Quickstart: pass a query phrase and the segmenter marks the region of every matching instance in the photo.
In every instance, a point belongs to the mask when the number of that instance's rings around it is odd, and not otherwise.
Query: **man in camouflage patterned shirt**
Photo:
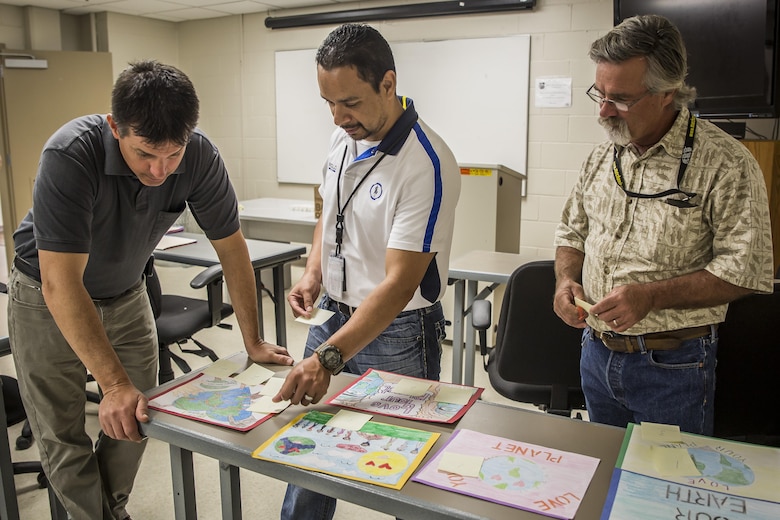
[[[584,329],[580,364],[583,390],[591,420],[619,426],[646,421],[680,425],[681,430],[708,435],[713,433],[715,368],[717,348],[717,324],[723,322],[729,302],[753,292],[772,292],[773,273],[771,236],[766,186],[758,165],[746,147],[707,121],[693,117],[686,106],[695,99],[695,89],[685,84],[687,69],[686,51],[679,31],[664,17],[648,15],[628,19],[591,45],[590,57],[596,64],[596,81],[587,94],[600,105],[599,120],[611,139],[597,146],[587,158],[565,207],[555,236],[557,281],[554,308],[559,317],[571,326]],[[593,304],[586,318],[577,308],[575,297]]]

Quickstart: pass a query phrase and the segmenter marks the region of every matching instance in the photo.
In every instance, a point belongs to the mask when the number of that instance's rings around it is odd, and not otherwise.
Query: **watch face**
[[[328,345],[319,353],[320,361],[324,367],[330,370],[334,370],[339,367],[342,363],[342,357],[338,349],[334,346]]]
[[[328,349],[323,352],[324,360],[327,366],[336,368],[335,367],[339,365],[341,360],[341,357],[338,352],[333,349]]]

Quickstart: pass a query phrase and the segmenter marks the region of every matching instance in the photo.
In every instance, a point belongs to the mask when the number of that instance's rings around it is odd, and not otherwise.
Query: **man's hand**
[[[293,312],[296,317],[303,316],[309,319],[315,303],[319,295],[321,284],[320,280],[312,274],[308,273],[304,273],[300,280],[291,289],[288,296],[288,302]]]
[[[139,442],[143,439],[139,432],[138,421],[145,423],[149,421],[146,396],[131,384],[118,384],[105,390],[99,406],[99,422],[104,433],[113,439]]]
[[[585,300],[584,291],[581,285],[571,280],[564,280],[559,282],[556,288],[553,305],[555,313],[567,324],[573,327],[582,329],[587,326],[574,301],[574,296]],[[595,314],[595,311],[591,308],[591,312]]]
[[[253,362],[260,363],[269,363],[288,366],[292,365],[294,361],[285,347],[283,347],[261,340],[246,349],[248,355]]]
[[[312,355],[296,365],[287,376],[279,392],[272,400],[276,402],[287,400],[296,405],[300,404],[306,406],[310,404],[317,404],[327,392],[331,375],[320,363],[316,355]]]
[[[591,313],[597,314],[599,319],[603,320],[613,331],[620,333],[625,331],[643,319],[653,309],[653,297],[646,285],[640,284],[618,286],[591,308]]]

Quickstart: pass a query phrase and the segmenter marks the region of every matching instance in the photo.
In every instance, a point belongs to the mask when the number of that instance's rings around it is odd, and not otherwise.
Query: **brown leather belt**
[[[595,332],[608,349],[618,352],[631,353],[641,351],[639,337],[643,337],[646,350],[673,350],[678,348],[683,341],[710,335],[713,326],[717,330],[717,325],[706,325],[670,331],[646,334],[642,336],[637,336],[621,335],[610,331],[600,332]]]

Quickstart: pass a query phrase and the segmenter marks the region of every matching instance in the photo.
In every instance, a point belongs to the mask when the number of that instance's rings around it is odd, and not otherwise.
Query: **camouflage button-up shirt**
[[[696,207],[682,208],[663,203],[663,199],[629,198],[618,185],[613,174],[613,145],[610,141],[598,145],[584,162],[578,181],[565,205],[555,236],[555,246],[567,246],[585,252],[582,280],[587,299],[596,303],[617,286],[668,279],[703,269],[732,284],[759,292],[772,292],[773,266],[770,219],[765,182],[757,162],[744,146],[705,120],[698,119],[691,159],[679,189],[697,194],[692,200]],[[675,187],[690,112],[684,108],[667,134],[640,157],[632,146],[617,148],[626,191],[653,194]],[[659,332],[722,322],[726,316],[727,304],[707,308],[654,310],[624,333],[631,335]],[[587,324],[599,331],[608,330],[606,324],[591,316]]]

